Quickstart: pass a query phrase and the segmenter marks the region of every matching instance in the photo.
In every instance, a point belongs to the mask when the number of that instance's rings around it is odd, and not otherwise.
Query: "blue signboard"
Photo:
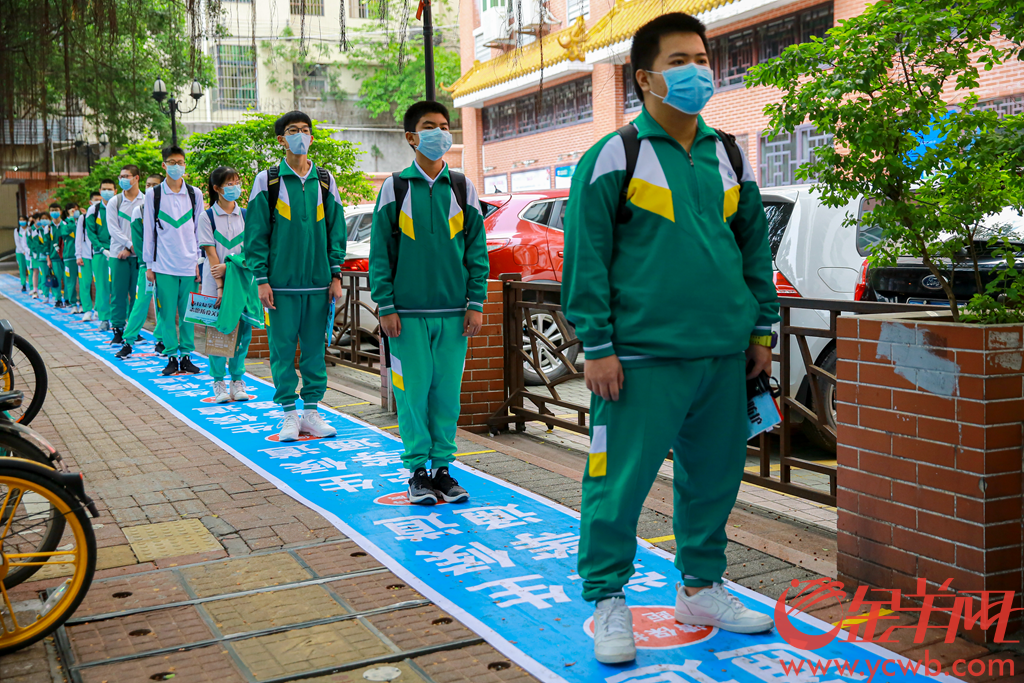
[[[145,343],[126,361],[117,361],[107,332],[21,293],[17,278],[0,277],[0,291],[59,330],[161,404],[168,411],[303,504],[318,512],[412,587],[457,618],[538,679],[550,683],[748,683],[786,681],[797,683],[865,681],[889,659],[886,681],[953,681],[950,677],[913,673],[911,663],[874,645],[850,644],[841,637],[811,652],[790,644],[776,632],[741,636],[713,628],[676,623],[673,612],[678,574],[670,555],[640,540],[635,574],[624,590],[632,610],[639,655],[634,664],[606,667],[593,660],[593,607],[582,599],[576,564],[579,535],[579,513],[457,462],[457,477],[473,496],[467,505],[409,506],[405,491],[409,472],[401,467],[401,440],[355,418],[325,409],[326,419],[338,429],[337,437],[282,444],[276,438],[283,412],[272,402],[273,386],[250,376],[250,401],[213,404],[209,374],[164,377],[160,373],[166,363]],[[730,582],[728,587],[753,609],[773,614],[776,602]],[[831,630],[829,625],[794,612],[789,618],[805,633],[817,635]],[[205,371],[204,359],[195,361]]]

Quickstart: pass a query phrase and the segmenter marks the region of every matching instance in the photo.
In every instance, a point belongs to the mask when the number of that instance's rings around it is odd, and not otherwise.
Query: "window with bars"
[[[483,108],[484,142],[491,142],[530,134],[586,121],[593,120],[592,83],[590,76],[543,89],[538,113],[538,95],[533,94]]]
[[[590,15],[590,0],[567,0],[567,23],[571,23],[581,16],[585,19],[589,19]]]
[[[814,160],[814,150],[819,147],[832,144],[832,135],[820,133],[812,126],[803,126],[791,133],[783,133],[773,138],[765,134],[761,136],[759,146],[760,187],[771,187],[791,185],[805,181],[796,179],[796,170],[801,166]]]
[[[252,48],[247,45],[218,45],[216,55],[217,79],[217,93],[216,98],[218,109],[245,109],[258,106],[257,101],[256,61]]]
[[[1000,117],[1019,115],[1024,113],[1024,94],[1018,94],[1000,98],[991,99],[980,101],[977,105],[977,109],[996,111]]]
[[[324,16],[324,0],[290,0],[290,11],[291,15]]]
[[[633,75],[633,69],[631,64],[625,64],[622,68],[624,103],[624,111],[628,113],[639,110],[643,104],[641,97],[635,91]]]
[[[802,12],[792,14],[710,40],[711,61],[717,87],[726,88],[741,85],[748,70],[756,64],[779,56],[788,46],[802,42],[808,42],[814,36],[820,36],[833,26],[833,3],[829,2]]]

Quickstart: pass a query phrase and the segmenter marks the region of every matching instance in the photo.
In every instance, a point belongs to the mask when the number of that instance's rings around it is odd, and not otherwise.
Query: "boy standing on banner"
[[[269,311],[268,339],[275,392],[274,400],[286,412],[279,441],[296,441],[301,431],[317,437],[333,437],[337,432],[318,412],[317,405],[326,392],[325,334],[331,300],[337,301],[342,295],[340,270],[345,254],[347,231],[343,207],[333,175],[328,170],[313,166],[307,155],[312,138],[312,123],[307,114],[293,110],[275,121],[275,135],[287,154],[280,164],[256,176],[247,208],[244,243],[245,261],[256,277],[261,302]],[[293,365],[297,346],[301,347],[300,367],[303,383],[301,395],[304,410],[301,417],[296,410],[298,379]]]
[[[228,256],[242,254],[245,229],[246,210],[239,207],[236,201],[240,196],[242,188],[239,175],[232,167],[220,166],[210,174],[208,192],[214,204],[199,217],[198,235],[199,247],[205,251],[208,261],[203,273],[202,294],[217,297],[218,301],[224,297],[226,262]],[[209,373],[213,379],[214,402],[245,401],[249,398],[244,380],[245,362],[252,336],[252,326],[241,319],[238,324],[237,339],[234,356],[228,361],[225,357],[208,355]],[[230,371],[230,387],[225,384],[225,365]]]
[[[135,296],[123,335],[122,346],[115,356],[121,359],[130,356],[133,350],[132,343],[142,341],[140,333],[146,321],[153,297],[147,277],[147,268],[145,263],[141,261],[138,273]],[[144,237],[142,214],[144,205],[138,205],[133,209],[131,223],[131,239],[132,251],[138,255],[142,252]],[[163,352],[161,317],[157,313],[154,335],[157,341],[155,350],[158,354]],[[163,182],[163,176],[151,175],[147,178],[145,186],[146,192]]]
[[[643,96],[644,108],[634,122],[604,137],[582,157],[574,174],[565,219],[565,261],[563,301],[586,353],[585,380],[591,392],[590,453],[583,483],[578,564],[584,599],[595,603],[594,656],[601,663],[622,663],[637,658],[631,614],[623,590],[634,571],[637,523],[645,499],[670,448],[674,454],[674,519],[676,562],[684,584],[677,587],[674,617],[681,624],[713,626],[730,632],[757,633],[772,629],[772,617],[748,608],[723,586],[727,540],[725,525],[736,498],[745,464],[748,428],[746,380],[771,371],[771,325],[779,320],[766,218],[754,174],[732,136],[713,129],[698,115],[715,91],[704,24],[690,15],[670,12],[640,27],[633,39],[631,57],[635,90]],[[693,296],[693,282],[714,282],[716,286]],[[679,255],[687,255],[686,267],[680,267]]]
[[[16,250],[15,250],[19,273],[21,290],[24,294],[27,290],[30,259],[30,254],[28,244],[28,220],[26,216],[19,215],[18,227],[14,231]]]
[[[65,294],[65,306],[70,308],[70,313],[78,313],[79,298],[77,293],[78,281],[78,272],[76,250],[76,227],[81,213],[77,204],[73,202],[69,202],[64,206],[67,217],[60,226],[59,233],[62,245],[61,249]]]
[[[110,331],[110,281],[109,258],[110,236],[107,225],[106,205],[115,195],[114,180],[102,180],[100,187],[101,202],[92,206],[87,212],[85,222],[89,240],[93,248],[92,273],[96,288],[94,321],[98,317],[100,322],[99,331]]]
[[[138,257],[132,249],[131,230],[131,219],[134,209],[142,206],[144,196],[139,189],[140,172],[137,166],[129,164],[122,167],[119,174],[118,182],[122,192],[106,204],[106,222],[110,238],[108,263],[111,276],[111,303],[110,320],[114,335],[109,344],[121,345],[129,308],[133,299],[138,270]]]
[[[44,296],[44,303],[49,303],[52,289],[49,283],[50,273],[50,250],[53,237],[51,223],[48,213],[39,213],[36,222],[36,229],[34,242],[36,250],[35,255],[35,268],[39,284]]]
[[[468,338],[480,332],[489,265],[483,221],[476,189],[463,174],[450,171],[442,157],[452,146],[448,111],[441,103],[425,101],[412,105],[404,115],[405,138],[417,154],[412,166],[386,179],[378,196],[371,236],[370,279],[372,299],[379,305],[380,323],[390,345],[392,380],[404,450],[403,463],[410,473],[408,496],[412,504],[436,505],[438,493],[448,503],[468,502],[469,495],[449,473],[449,464],[455,460],[455,437],[460,409],[460,395]]]
[[[197,218],[203,211],[203,195],[199,188],[187,185],[182,179],[186,168],[185,152],[179,147],[169,146],[162,150],[163,165],[168,179],[146,192],[143,214],[143,259],[147,266],[147,280],[155,283],[158,307],[168,364],[162,372],[165,376],[179,373],[198,374],[201,370],[191,362],[190,354],[194,349],[194,325],[184,320],[191,293],[195,292],[198,276],[198,252],[196,236]]]
[[[61,253],[61,231],[65,216],[59,203],[54,201],[48,206],[48,211],[51,222],[49,246],[47,254],[47,263],[51,276],[55,282],[54,295],[54,308],[63,308],[63,279],[63,259]]]
[[[94,282],[92,263],[93,248],[88,236],[86,228],[86,218],[89,212],[101,202],[101,197],[99,191],[93,191],[90,195],[90,207],[78,219],[76,225],[75,252],[79,273],[79,313],[84,311],[83,322],[97,320],[96,313],[94,309],[93,288]]]

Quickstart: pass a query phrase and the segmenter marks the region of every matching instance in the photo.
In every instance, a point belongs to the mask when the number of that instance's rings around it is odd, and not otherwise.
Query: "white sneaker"
[[[731,632],[746,634],[759,633],[771,630],[774,625],[773,619],[768,615],[752,610],[743,605],[739,599],[726,590],[723,583],[716,583],[710,588],[702,590],[691,596],[687,596],[683,586],[677,584],[677,596],[675,608],[675,621],[685,624],[712,626]]]
[[[225,382],[222,380],[213,382],[214,402],[220,404],[229,402],[232,400],[232,396],[228,392]]]
[[[87,322],[91,320],[92,312],[93,311],[89,311],[84,314],[82,318],[82,322]]]
[[[293,411],[285,413],[281,431],[279,434],[279,442],[290,442],[298,440],[299,436],[301,419],[297,411]]]
[[[249,400],[249,395],[244,380],[239,380],[230,382],[230,391],[231,399],[235,401],[245,401]]]
[[[108,331],[111,329],[109,321],[101,321],[98,329],[101,331]]]
[[[624,598],[614,597],[602,600],[596,604],[594,615],[594,649],[596,661],[606,664],[613,664],[629,662],[636,659],[636,648],[633,630],[632,614]]]
[[[301,431],[316,437],[332,437],[336,435],[336,429],[325,421],[316,409],[306,409],[303,413],[300,428]]]

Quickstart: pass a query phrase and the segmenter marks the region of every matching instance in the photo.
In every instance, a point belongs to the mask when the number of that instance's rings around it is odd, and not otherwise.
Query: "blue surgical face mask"
[[[80,211],[77,209],[73,209],[71,212],[71,217],[77,219],[80,215]]]
[[[24,227],[27,225],[27,221],[21,220],[19,220],[19,225],[20,227]]]
[[[37,226],[42,227],[44,228],[49,226],[50,222],[49,220],[44,218],[40,218],[37,222]]]
[[[285,139],[289,146],[290,151],[294,154],[299,155],[303,155],[307,154],[311,141],[311,135],[303,133],[297,133],[289,135],[284,135]]]
[[[105,189],[100,191],[101,196],[103,201],[106,202],[113,198],[115,195],[115,190],[107,190]]]
[[[132,182],[130,178],[119,178],[119,185],[121,189],[127,191],[132,187]]]
[[[451,147],[453,143],[451,132],[438,128],[418,132],[419,142],[416,149],[429,159],[435,161],[440,160]]]
[[[667,90],[666,95],[661,95],[649,90],[652,95],[662,100],[665,104],[690,115],[695,115],[700,113],[714,93],[714,80],[711,70],[708,66],[692,63],[658,72],[651,71],[647,73],[663,75]]]
[[[173,164],[167,163],[166,168],[167,176],[174,180],[180,179],[185,174],[185,165]]]
[[[60,212],[56,212],[52,211],[49,214],[52,220],[56,221],[60,219]]]
[[[224,200],[232,202],[237,200],[241,194],[241,185],[228,185],[222,187],[221,195]]]

